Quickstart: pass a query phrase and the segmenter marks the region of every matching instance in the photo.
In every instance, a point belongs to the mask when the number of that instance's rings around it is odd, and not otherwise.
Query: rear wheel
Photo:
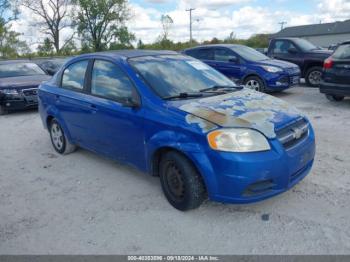
[[[244,84],[246,88],[260,92],[264,92],[265,90],[265,86],[263,80],[256,76],[252,76],[245,79]]]
[[[176,152],[167,152],[162,158],[160,164],[160,179],[163,191],[170,204],[177,209],[183,211],[194,209],[199,207],[207,197],[205,186],[201,176],[191,162],[184,156]]]
[[[334,95],[326,94],[326,98],[331,101],[334,102],[338,102],[343,101],[345,97],[344,96],[340,96]]]
[[[53,119],[50,124],[50,130],[49,128],[50,133],[51,141],[54,148],[59,154],[68,154],[73,152],[76,150],[76,146],[70,143],[67,138],[61,126],[56,119]]]
[[[306,74],[305,79],[307,85],[313,87],[318,87],[320,84],[322,76],[322,67],[317,66],[309,68]]]

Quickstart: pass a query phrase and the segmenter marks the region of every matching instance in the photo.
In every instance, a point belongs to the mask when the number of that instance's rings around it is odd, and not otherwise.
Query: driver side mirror
[[[298,52],[298,50],[294,47],[292,47],[288,49],[288,53],[293,54],[299,53]]]
[[[126,107],[135,108],[139,108],[141,106],[141,102],[139,97],[138,95],[134,95],[131,97],[125,98],[127,99],[123,102],[123,106]]]

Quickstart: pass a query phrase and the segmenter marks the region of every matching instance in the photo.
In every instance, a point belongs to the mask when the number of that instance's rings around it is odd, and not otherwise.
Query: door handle
[[[60,102],[60,96],[59,95],[55,95],[55,98],[54,98],[57,104],[58,103]]]
[[[90,108],[93,113],[96,113],[97,111],[98,110],[96,105],[92,104],[90,104]]]

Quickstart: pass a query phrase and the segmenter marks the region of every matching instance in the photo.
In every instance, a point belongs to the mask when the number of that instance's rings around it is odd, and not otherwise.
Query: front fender
[[[153,135],[148,141],[146,141],[147,148],[146,152],[148,161],[147,160],[148,165],[147,168],[149,173],[152,173],[152,162],[156,152],[160,149],[165,148],[170,148],[174,150],[178,151],[185,155],[195,166],[201,175],[203,179],[210,197],[211,192],[215,192],[217,187],[217,180],[214,174],[213,168],[211,163],[206,153],[207,149],[207,144],[205,136],[201,139],[195,135],[187,134],[167,130],[169,131],[162,131]]]

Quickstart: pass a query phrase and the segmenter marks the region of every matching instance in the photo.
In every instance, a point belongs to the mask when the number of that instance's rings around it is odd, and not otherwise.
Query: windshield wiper
[[[214,85],[216,86],[212,86],[212,87],[200,90],[200,92],[216,91],[218,91],[224,89],[240,89],[240,87],[238,86],[224,86]]]
[[[164,100],[179,99],[194,98],[198,97],[202,97],[204,95],[200,93],[180,93],[180,94],[172,96],[165,97],[163,98]]]

